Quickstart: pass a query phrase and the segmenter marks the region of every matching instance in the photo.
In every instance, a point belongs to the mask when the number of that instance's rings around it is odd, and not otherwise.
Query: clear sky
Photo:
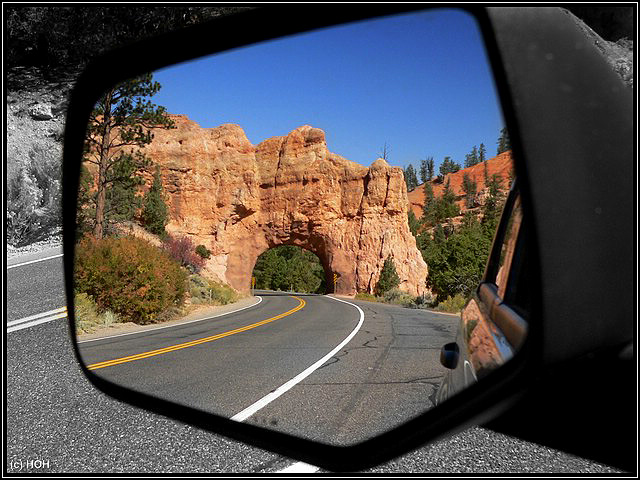
[[[272,136],[284,135],[299,126],[308,124],[325,130],[328,150],[367,166],[379,157],[385,141],[389,148],[389,164],[405,167],[411,162],[418,169],[420,160],[432,155],[437,169],[446,154],[463,166],[465,157],[474,145],[485,144],[489,158],[496,154],[496,144],[503,121],[480,32],[473,18],[459,10],[447,9],[415,14],[406,14],[352,24],[294,36],[206,57],[155,72],[154,79],[161,83],[162,89],[153,99],[154,103],[165,106],[170,113],[185,114],[203,127],[214,127],[226,123],[238,123],[254,145]]]

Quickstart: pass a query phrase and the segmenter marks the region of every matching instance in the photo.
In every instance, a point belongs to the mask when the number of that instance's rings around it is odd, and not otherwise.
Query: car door
[[[456,341],[443,346],[441,353],[441,363],[449,370],[442,383],[437,396],[437,403],[441,402],[479,380],[512,358],[522,344],[527,334],[530,308],[530,290],[527,285],[527,279],[526,224],[523,220],[522,207],[519,191],[514,183],[507,198],[482,281],[461,312]]]

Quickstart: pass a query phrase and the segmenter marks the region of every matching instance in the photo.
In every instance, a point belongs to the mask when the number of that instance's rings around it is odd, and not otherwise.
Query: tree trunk
[[[109,158],[109,150],[111,127],[110,123],[111,119],[111,107],[113,90],[106,93],[104,104],[103,126],[102,137],[102,142],[99,148],[99,165],[97,185],[96,214],[95,220],[94,235],[96,239],[102,239],[104,234],[104,226],[105,218],[104,213],[105,209],[106,189],[106,176]]]

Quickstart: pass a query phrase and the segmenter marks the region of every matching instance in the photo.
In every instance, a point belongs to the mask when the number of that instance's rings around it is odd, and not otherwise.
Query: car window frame
[[[512,184],[503,209],[493,243],[483,279],[477,290],[481,310],[485,312],[488,318],[499,330],[509,343],[514,352],[518,351],[525,342],[529,330],[528,322],[521,313],[521,309],[516,308],[499,295],[500,286],[496,284],[504,242],[517,201],[522,213],[522,220],[515,233],[517,237],[513,252],[508,263],[509,267],[504,280],[505,297],[507,297],[513,282],[518,280],[512,276],[515,267],[519,267],[513,261],[522,261],[521,252],[527,241],[527,232],[525,227],[527,220],[522,205],[521,193],[515,179]]]

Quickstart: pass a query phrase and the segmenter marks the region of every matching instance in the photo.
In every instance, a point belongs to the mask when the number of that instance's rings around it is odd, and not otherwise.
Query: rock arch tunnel
[[[292,245],[281,245],[265,251],[258,258],[252,272],[252,286],[255,279],[255,289],[318,294],[330,293],[334,289],[332,284],[329,292],[327,281],[330,278],[318,256],[306,249]]]
[[[256,248],[236,248],[229,258],[228,265],[227,281],[238,290],[245,291],[250,288],[252,272],[260,255],[274,248],[285,246],[293,246],[301,248],[310,252],[317,256],[324,271],[326,293],[337,293],[352,294],[356,293],[354,272],[349,267],[350,262],[344,252],[335,254],[328,244],[325,238],[310,238],[299,234],[282,241],[264,238],[264,242],[256,241]],[[334,284],[334,274],[338,278]]]
[[[324,131],[307,125],[297,128],[285,136],[269,138],[254,147],[238,125],[227,124],[214,128],[202,128],[184,115],[172,115],[176,129],[156,131],[153,142],[144,151],[160,167],[170,213],[169,233],[190,236],[196,244],[204,244],[212,253],[203,273],[227,283],[241,292],[249,292],[252,271],[258,256],[266,250],[281,245],[295,245],[310,251],[319,257],[325,270],[328,290],[333,290],[333,273],[339,276],[336,293],[351,295],[357,292],[372,292],[386,258],[392,256],[401,282],[399,288],[415,295],[424,294],[427,269],[407,224],[408,202],[402,168],[390,166],[381,158],[366,167],[332,153],[327,149]]]

